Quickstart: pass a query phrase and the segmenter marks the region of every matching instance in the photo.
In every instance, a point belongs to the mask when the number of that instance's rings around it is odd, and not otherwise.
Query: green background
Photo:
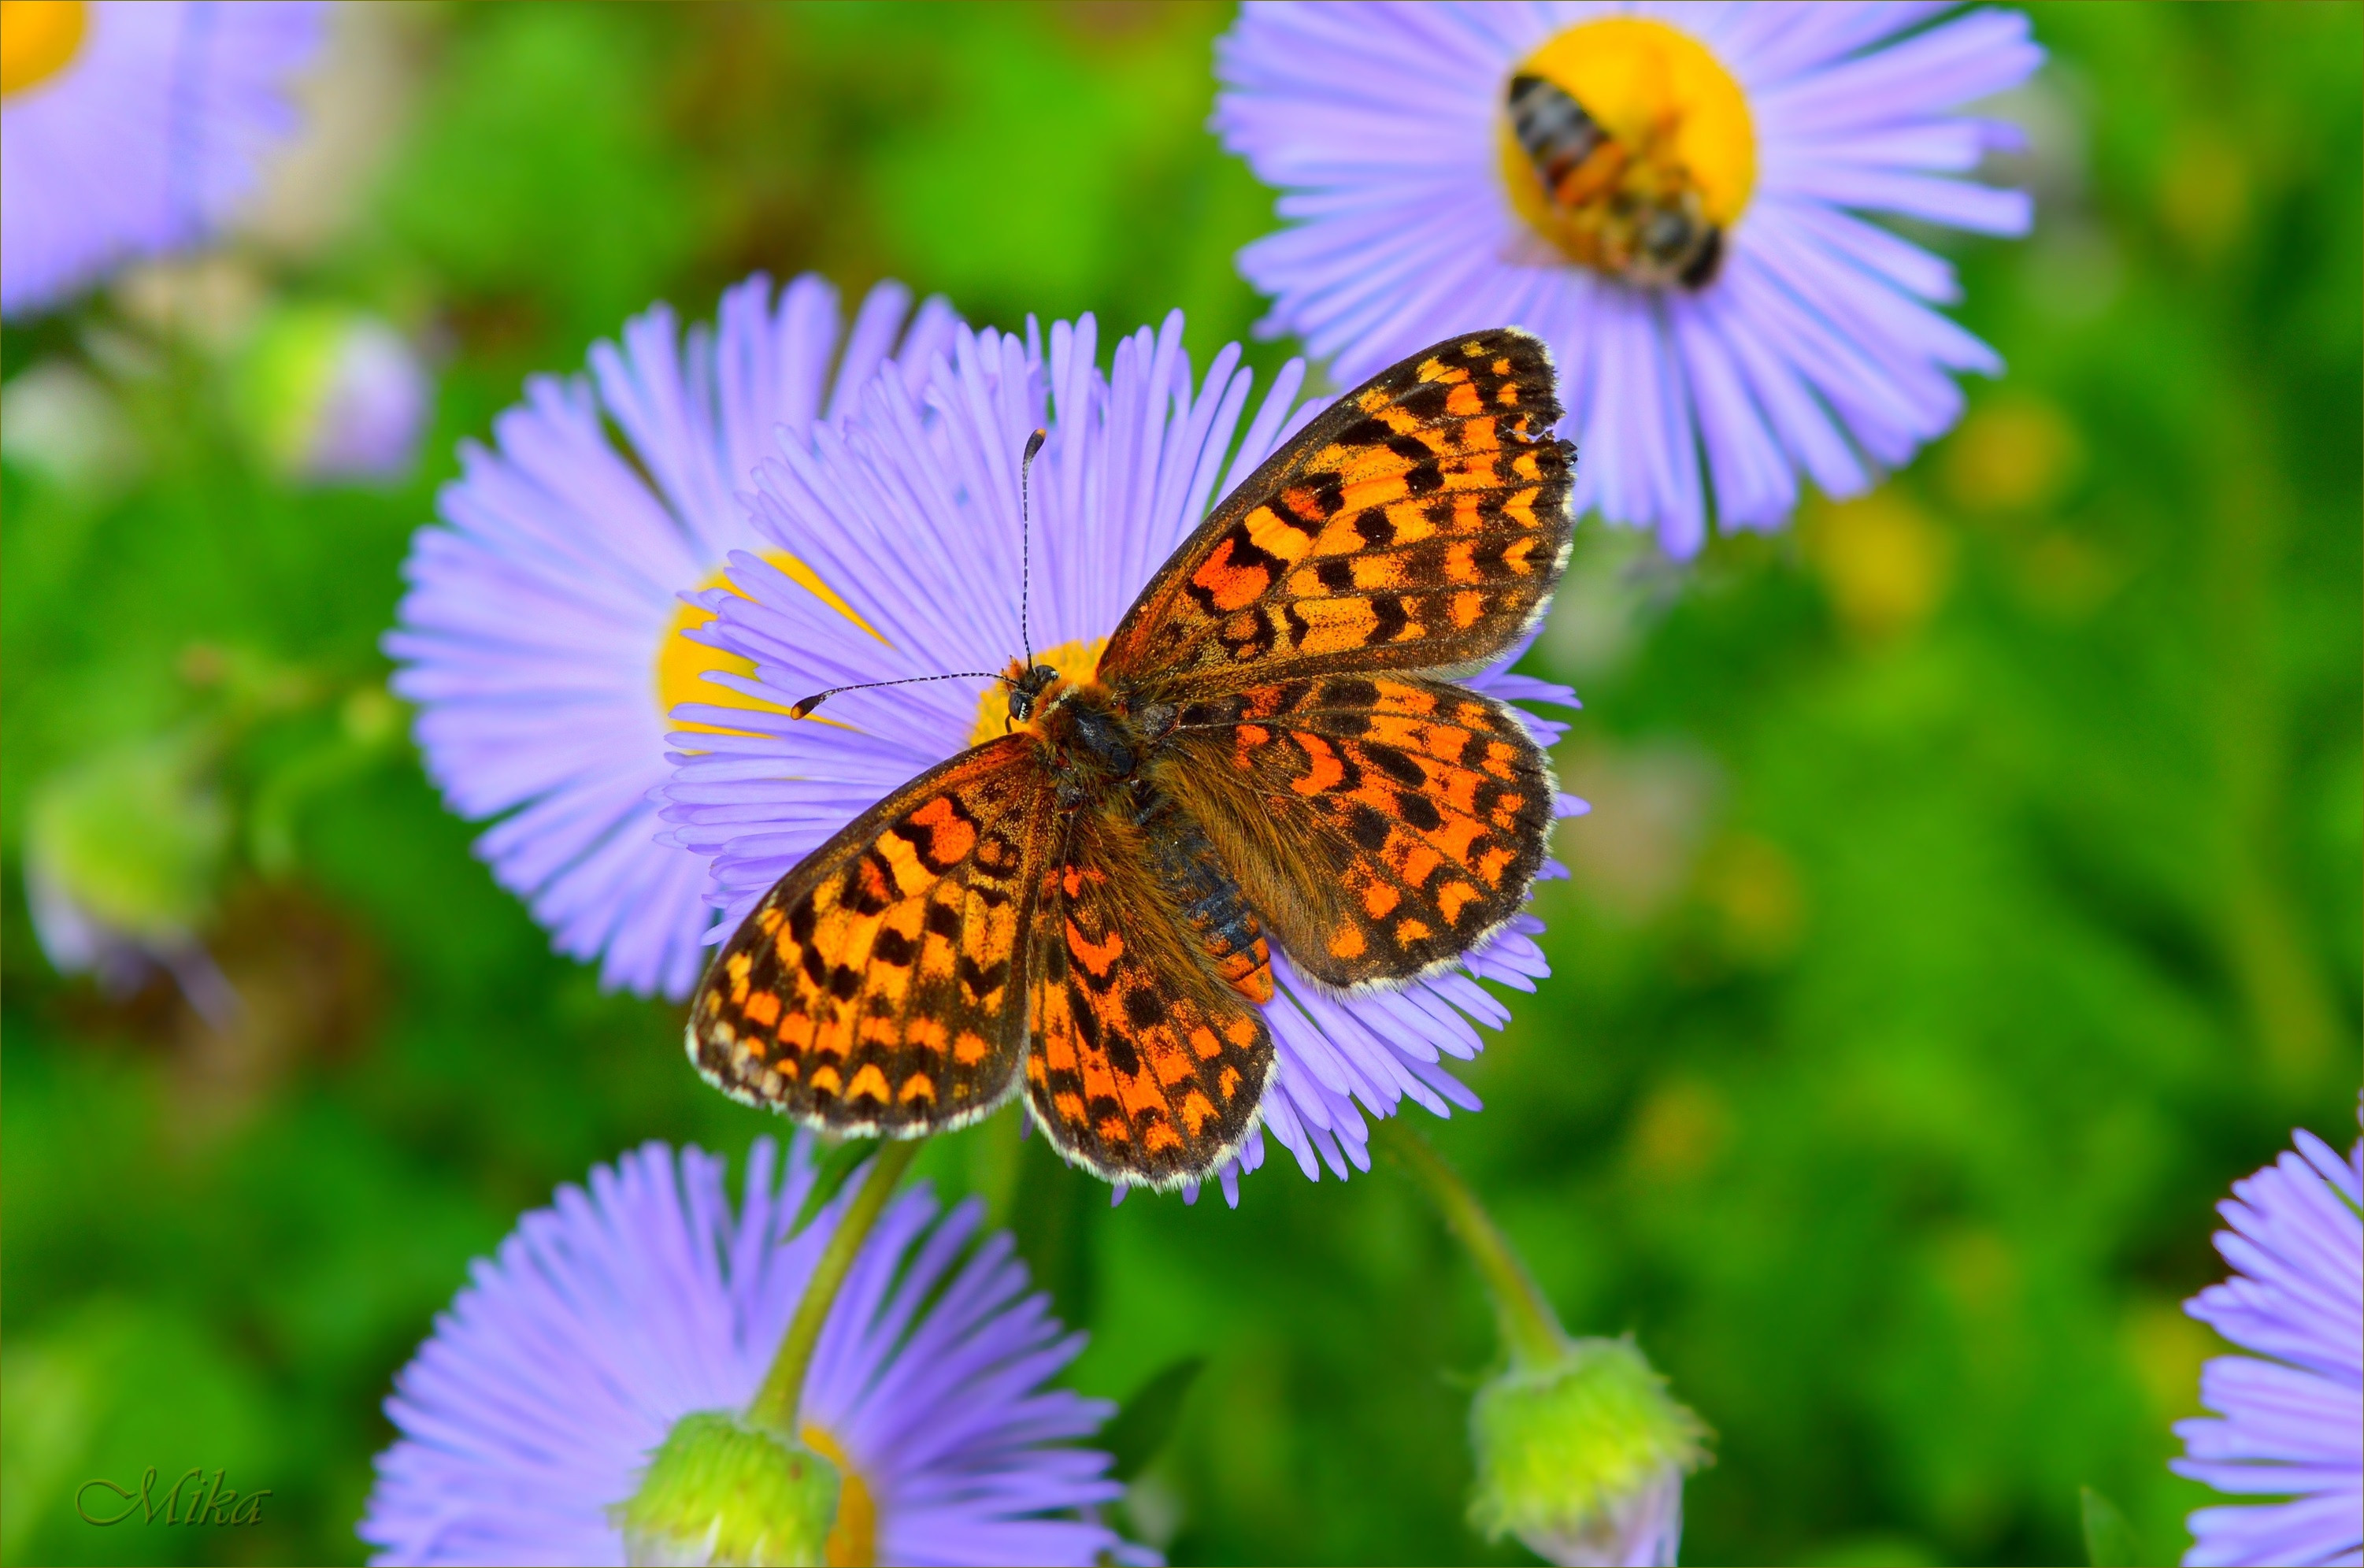
[[[1561,833],[1575,878],[1541,894],[1554,973],[1466,1075],[1489,1108],[1432,1129],[1510,1231],[1572,1331],[1634,1334],[1719,1435],[1687,1497],[1687,1562],[2077,1562],[2080,1487],[2116,1499],[2150,1562],[2172,1562],[2201,1492],[2164,1471],[2212,1340],[2178,1305],[2219,1272],[2210,1205],[2305,1124],[2344,1148],[2356,1132],[2364,759],[2359,757],[2359,52],[2356,7],[2040,8],[2051,64],[2014,102],[2037,145],[2006,172],[2039,195],[2030,240],[1937,243],[1965,270],[1964,319],[2009,362],[1958,429],[1874,496],[1676,568],[1592,521],[1533,668],[1576,681],[1588,702],[1558,760],[1597,812]],[[1271,199],[1203,130],[1220,10],[1086,4],[1015,8],[461,7],[379,17],[340,45],[354,101],[386,102],[385,150],[332,181],[351,208],[323,233],[240,241],[214,268],[282,300],[359,302],[423,334],[440,355],[436,418],[417,477],[395,490],[289,488],[260,464],[204,312],[122,289],[5,336],[7,377],[57,360],[97,365],[138,458],[76,483],[12,461],[0,491],[0,775],[6,895],[3,1552],[10,1561],[351,1561],[389,1382],[479,1256],[556,1185],[652,1137],[738,1152],[778,1125],[706,1090],[679,1058],[675,1009],[603,994],[496,889],[428,785],[381,690],[399,562],[462,439],[655,297],[697,316],[750,269],[906,279],[987,323],[1095,310],[1117,330],[1185,307],[1199,359],[1260,314],[1231,257],[1271,222]],[[1120,1398],[1183,1354],[1208,1361],[1134,1517],[1181,1562],[1530,1562],[1467,1529],[1466,1398],[1495,1351],[1477,1283],[1399,1172],[1307,1184],[1277,1148],[1237,1211],[1138,1197],[1119,1210],[1001,1118],[926,1152],[940,1186],[984,1192],[1091,1344],[1072,1381]],[[249,1018],[215,1036],[161,985],[124,1002],[53,973],[28,933],[21,875],[28,790],[96,748],[220,725],[236,841],[213,941]],[[255,1529],[89,1529],[72,1517],[75,1483],[204,1463],[273,1493]]]

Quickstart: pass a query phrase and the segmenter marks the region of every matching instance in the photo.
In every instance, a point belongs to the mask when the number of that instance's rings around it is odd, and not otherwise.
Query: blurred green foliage
[[[1564,778],[1598,808],[1561,839],[1577,876],[1542,897],[1556,973],[1469,1074],[1489,1108],[1436,1128],[1578,1334],[1633,1332],[1719,1437],[1689,1496],[1689,1562],[2075,1562],[2089,1486],[2124,1510],[2120,1535],[2170,1561],[2198,1494],[2162,1468],[2212,1342],[2177,1304],[2216,1273],[2210,1204],[2303,1124],[2346,1143],[2358,1081],[2363,836],[2358,8],[2046,8],[2052,64],[2013,106],[2033,130],[2034,238],[1952,247],[1969,286],[1964,318],[2010,361],[1957,431],[1877,494],[1675,570],[1593,524],[1535,665],[1578,681],[1589,705],[1560,754]],[[492,883],[420,775],[381,687],[399,560],[462,437],[657,297],[697,315],[749,269],[907,279],[986,322],[1095,310],[1118,330],[1184,307],[1201,358],[1259,314],[1230,257],[1270,221],[1270,200],[1203,132],[1218,9],[1080,4],[1012,7],[482,7],[348,15],[338,91],[393,105],[385,155],[345,171],[352,211],[324,237],[248,241],[180,276],[381,309],[442,345],[438,420],[418,478],[396,489],[288,490],[253,465],[206,337],[207,290],[121,290],[4,338],[6,376],[90,364],[119,425],[77,471],[16,460],[0,472],[0,842],[6,855],[0,1556],[21,1561],[351,1561],[390,1376],[518,1212],[646,1137],[737,1150],[776,1126],[708,1092],[680,1061],[674,1009],[601,994]],[[1091,1344],[1076,1383],[1124,1397],[1189,1355],[1206,1359],[1132,1513],[1179,1561],[1515,1561],[1466,1527],[1466,1401],[1494,1351],[1478,1286],[1399,1174],[1307,1184],[1279,1150],[1234,1213],[1140,1197],[1117,1209],[1003,1118],[931,1148],[922,1166],[942,1187],[984,1193]],[[165,985],[115,998],[50,970],[27,927],[21,868],[36,787],[114,745],[195,731],[220,737],[239,865],[209,941],[249,1008],[228,1034],[205,1029]],[[273,1494],[255,1529],[90,1529],[72,1515],[75,1484],[202,1463]]]

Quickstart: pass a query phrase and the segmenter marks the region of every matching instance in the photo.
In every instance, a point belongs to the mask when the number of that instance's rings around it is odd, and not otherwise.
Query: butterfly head
[[[1030,668],[1024,667],[1021,661],[1012,660],[1006,678],[1009,683],[1008,714],[1010,726],[1023,725],[1033,719],[1044,699],[1064,678],[1058,669],[1048,664],[1036,664]]]

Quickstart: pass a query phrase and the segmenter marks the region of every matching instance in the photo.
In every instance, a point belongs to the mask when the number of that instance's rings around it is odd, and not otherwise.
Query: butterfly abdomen
[[[1205,955],[1227,984],[1247,999],[1260,1003],[1270,1000],[1274,990],[1268,950],[1260,924],[1241,888],[1225,868],[1205,829],[1168,795],[1145,781],[1136,780],[1127,795],[1133,823],[1141,832],[1152,874],[1175,904],[1185,924],[1195,934]]]

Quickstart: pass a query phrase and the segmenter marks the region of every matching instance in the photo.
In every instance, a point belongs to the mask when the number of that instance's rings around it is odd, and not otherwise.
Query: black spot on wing
[[[1400,797],[1398,805],[1399,813],[1405,822],[1416,830],[1425,833],[1432,832],[1443,824],[1443,817],[1434,805],[1423,795],[1408,793]]]
[[[1424,422],[1440,420],[1444,417],[1451,388],[1444,384],[1431,382],[1416,386],[1400,395],[1396,400],[1396,406]],[[1365,422],[1376,425],[1379,422],[1374,420]]]
[[[863,915],[875,915],[887,908],[890,902],[885,890],[897,886],[892,866],[874,845],[865,849],[858,861],[848,868],[841,884],[841,901],[847,907]]]
[[[958,957],[955,962],[955,972],[959,980],[973,995],[981,997],[1002,984],[1009,971],[1006,959],[980,967],[971,957],[965,954]]]
[[[1377,742],[1366,742],[1362,748],[1365,755],[1384,773],[1399,783],[1413,786],[1421,785],[1424,780],[1424,775],[1417,763],[1396,746]]]
[[[1166,1013],[1164,1003],[1153,988],[1137,985],[1124,992],[1123,1004],[1128,1020],[1135,1029],[1147,1029],[1164,1022]]]

